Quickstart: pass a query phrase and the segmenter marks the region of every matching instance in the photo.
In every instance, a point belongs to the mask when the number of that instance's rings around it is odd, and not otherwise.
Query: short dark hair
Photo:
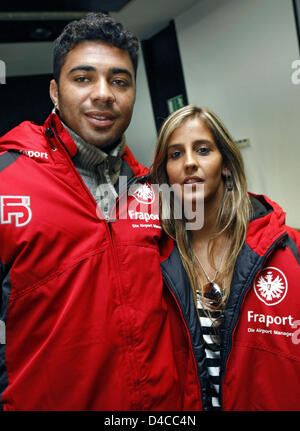
[[[65,62],[67,54],[77,45],[86,41],[101,41],[115,46],[128,52],[134,68],[135,74],[137,69],[139,44],[137,37],[132,33],[124,29],[122,25],[109,16],[103,13],[90,13],[81,19],[70,22],[63,30],[59,37],[54,41],[53,60],[53,74],[56,81],[58,84],[61,69]]]

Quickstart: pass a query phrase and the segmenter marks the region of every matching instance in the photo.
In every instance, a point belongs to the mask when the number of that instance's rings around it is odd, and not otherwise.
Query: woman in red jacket
[[[160,132],[152,169],[154,180],[159,185],[170,184],[174,192],[173,200],[163,194],[169,189],[161,187],[161,213],[162,225],[166,233],[176,241],[172,252],[162,266],[165,281],[176,295],[190,332],[200,380],[203,409],[246,410],[300,410],[300,350],[297,329],[300,317],[300,234],[285,225],[284,214],[279,206],[264,196],[248,194],[243,162],[239,149],[221,120],[209,109],[187,106],[173,113],[165,122]],[[182,205],[184,217],[178,209],[178,201]],[[169,216],[163,212],[170,209]]]

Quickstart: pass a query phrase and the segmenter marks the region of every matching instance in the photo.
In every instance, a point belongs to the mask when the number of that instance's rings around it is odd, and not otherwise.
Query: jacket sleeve
[[[5,321],[7,312],[8,302],[10,294],[11,287],[10,278],[10,271],[11,265],[3,264],[0,260],[0,321]]]
[[[5,269],[4,265],[0,262],[0,345],[5,344],[5,330],[4,315],[3,292],[3,288]]]

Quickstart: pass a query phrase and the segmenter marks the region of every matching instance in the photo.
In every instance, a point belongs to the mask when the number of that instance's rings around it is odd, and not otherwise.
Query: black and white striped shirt
[[[210,392],[209,394],[213,411],[214,410],[220,410],[220,404],[219,393],[220,385],[219,387],[220,367],[220,344],[218,338],[216,335],[217,328],[212,324],[220,317],[220,311],[209,311],[210,318],[204,311],[200,298],[200,294],[201,293],[197,292],[197,306],[200,318],[200,322],[202,330],[205,347],[206,360],[210,382]]]

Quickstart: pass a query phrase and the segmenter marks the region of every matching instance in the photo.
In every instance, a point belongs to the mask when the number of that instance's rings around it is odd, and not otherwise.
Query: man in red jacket
[[[138,40],[104,14],[89,14],[86,18],[69,24],[54,44],[54,78],[50,85],[50,93],[55,109],[42,127],[26,121],[0,139],[0,379],[0,407],[6,410],[201,410],[201,398],[196,365],[187,328],[174,296],[163,283],[160,267],[161,258],[158,245],[161,241],[162,232],[158,220],[158,198],[146,178],[148,171],[135,160],[125,142],[124,133],[130,122],[134,103]]]

